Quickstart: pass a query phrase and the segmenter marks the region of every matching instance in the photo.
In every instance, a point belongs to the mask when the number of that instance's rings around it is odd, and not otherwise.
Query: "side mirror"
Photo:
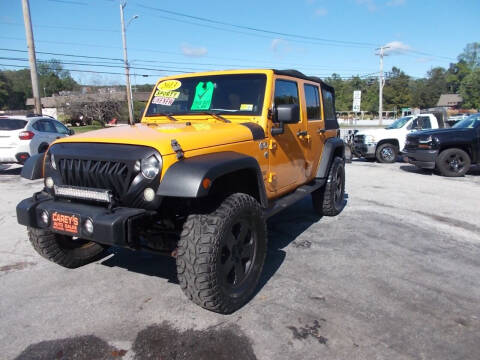
[[[76,132],[72,129],[69,129],[68,135],[74,135],[75,133]]]
[[[274,113],[273,121],[280,124],[280,126],[271,129],[271,135],[278,135],[284,133],[284,124],[298,123],[300,120],[300,113],[298,104],[283,104],[275,106]]]
[[[289,124],[292,123],[296,123],[300,121],[299,108],[298,104],[282,104],[277,106],[276,106],[275,110],[274,121],[276,122]]]

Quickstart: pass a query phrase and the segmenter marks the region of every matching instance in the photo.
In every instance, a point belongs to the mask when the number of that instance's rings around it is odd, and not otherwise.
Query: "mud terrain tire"
[[[185,222],[178,246],[177,257],[177,274],[182,289],[188,298],[198,305],[208,310],[224,314],[232,313],[249,301],[257,287],[262,271],[267,250],[267,234],[266,223],[259,203],[251,196],[241,193],[235,193],[226,198],[215,210],[207,214],[190,214]]]
[[[344,206],[345,178],[344,160],[339,157],[335,157],[330,168],[325,186],[317,190],[312,193],[312,201],[313,207],[316,213],[321,216],[336,216],[341,212]]]
[[[28,233],[29,239],[35,250],[43,257],[66,268],[76,268],[87,264],[100,258],[105,250],[105,246],[86,240],[73,240],[68,236],[54,233],[49,230],[28,227]]]

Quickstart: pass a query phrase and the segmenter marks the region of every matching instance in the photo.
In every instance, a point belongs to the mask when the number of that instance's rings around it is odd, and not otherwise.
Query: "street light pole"
[[[389,48],[389,46],[383,46],[378,49],[379,51],[378,55],[380,56],[380,62],[379,83],[379,125],[382,126],[383,114],[383,88],[385,84],[383,69],[383,57],[387,55],[384,54],[384,50]]]
[[[127,54],[126,37],[126,32],[124,16],[124,8],[126,5],[126,1],[122,1],[120,4],[121,23],[122,31],[123,50],[124,56],[124,62],[126,78],[126,89],[127,103],[129,115],[129,124],[134,126],[133,109],[133,105],[131,89],[130,80],[130,73]]]
[[[34,100],[35,109],[35,113],[40,115],[42,114],[42,110],[39,84],[36,63],[36,58],[34,41],[32,27],[29,4],[29,0],[22,0],[22,6],[24,18],[24,22],[26,34],[27,44],[29,55],[29,59],[31,78],[32,88],[32,92]]]

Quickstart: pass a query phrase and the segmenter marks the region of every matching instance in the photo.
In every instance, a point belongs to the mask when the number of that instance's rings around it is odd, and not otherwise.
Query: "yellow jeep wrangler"
[[[297,201],[311,194],[314,209],[319,215],[336,216],[344,205],[344,143],[339,137],[334,102],[334,89],[315,77],[309,77],[297,71],[264,69],[209,72],[175,76],[160,79],[154,88],[140,123],[95,131],[61,139],[52,144],[46,153],[31,157],[22,169],[22,176],[29,179],[44,178],[44,189],[18,204],[17,217],[20,224],[27,226],[30,242],[40,255],[64,267],[74,268],[98,259],[109,246],[117,246],[166,254],[176,258],[178,279],[185,294],[198,305],[215,312],[230,313],[244,305],[252,296],[260,278],[267,250],[266,219]]]

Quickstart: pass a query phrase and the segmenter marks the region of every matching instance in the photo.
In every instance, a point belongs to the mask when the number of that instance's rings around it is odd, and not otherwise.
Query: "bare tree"
[[[120,116],[122,107],[124,100],[121,95],[117,93],[104,92],[102,93],[91,94],[79,96],[71,96],[69,100],[64,104],[65,108],[64,113],[74,121],[74,119],[78,119],[83,115],[83,121],[89,123],[93,121],[97,121],[103,125],[103,126],[111,120]]]

